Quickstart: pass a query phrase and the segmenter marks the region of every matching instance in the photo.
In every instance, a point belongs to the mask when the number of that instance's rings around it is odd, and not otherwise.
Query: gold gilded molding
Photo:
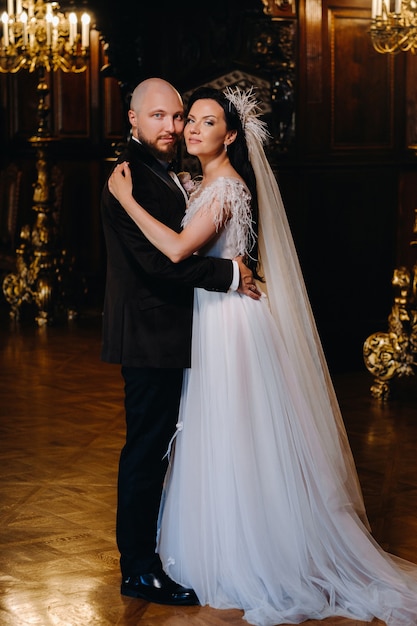
[[[371,387],[371,393],[375,398],[386,400],[390,393],[390,384],[393,379],[414,374],[417,363],[417,264],[410,270],[405,267],[395,268],[393,275],[392,282],[395,292],[394,302],[388,320],[388,332],[375,332],[364,341],[363,354],[365,365],[375,379]],[[415,235],[417,228],[417,210],[414,231]],[[417,242],[411,241],[412,246]]]
[[[263,10],[265,14],[271,17],[279,17],[283,18],[294,17],[296,16],[296,5],[295,0],[261,0],[264,6]]]

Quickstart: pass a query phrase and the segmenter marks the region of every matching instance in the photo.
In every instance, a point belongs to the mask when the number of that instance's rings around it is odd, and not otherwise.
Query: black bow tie
[[[166,172],[173,171],[174,171],[174,166],[172,162],[169,163],[164,161],[159,161],[161,165],[164,169]]]

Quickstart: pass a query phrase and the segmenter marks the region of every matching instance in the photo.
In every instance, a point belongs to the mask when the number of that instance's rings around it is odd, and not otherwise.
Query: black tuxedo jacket
[[[101,212],[107,251],[107,270],[103,325],[102,360],[134,367],[182,368],[190,366],[193,287],[199,287],[219,291],[227,291],[232,281],[233,272],[231,260],[199,257],[195,255],[175,265],[156,249],[146,238],[110,192],[107,183],[103,189]],[[126,150],[119,158],[119,162],[129,161],[133,180],[133,195],[141,205],[159,220],[179,232],[185,209],[185,200],[181,191],[162,166],[143,146],[134,140],[130,140]]]

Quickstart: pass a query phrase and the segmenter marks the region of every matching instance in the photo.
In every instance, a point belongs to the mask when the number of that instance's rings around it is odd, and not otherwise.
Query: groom
[[[225,292],[232,288],[257,299],[252,274],[241,260],[205,258],[195,255],[175,265],[151,245],[110,192],[106,183],[102,196],[102,219],[107,251],[107,272],[103,324],[102,360],[121,364],[125,388],[126,439],[120,456],[118,481],[117,538],[122,576],[121,594],[159,603],[177,605],[199,604],[195,592],[172,581],[165,573],[156,550],[157,519],[167,461],[165,455],[176,425],[182,382],[183,368],[190,367],[193,287]],[[184,127],[183,104],[180,96],[173,86],[158,77],[141,82],[133,92],[129,113],[132,135],[126,150],[119,158],[119,162],[129,161],[132,174],[134,198],[159,220],[179,232],[185,209],[185,197],[168,172],[168,166],[176,155]]]

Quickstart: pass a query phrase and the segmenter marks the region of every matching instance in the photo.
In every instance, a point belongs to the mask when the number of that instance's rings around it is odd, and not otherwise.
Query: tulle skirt
[[[334,471],[342,453],[335,441],[334,450],[324,443],[311,416],[311,407],[295,369],[287,356],[283,339],[269,311],[266,296],[257,302],[236,293],[221,294],[196,289],[194,307],[192,368],[186,372],[176,437],[161,508],[158,548],[166,571],[178,582],[194,588],[201,603],[217,608],[240,608],[249,624],[265,626],[338,616],[365,621],[377,617],[391,626],[409,626],[417,623],[417,566],[387,554],[376,543],[368,531],[367,522],[348,498],[349,482],[358,480],[355,473]]]

